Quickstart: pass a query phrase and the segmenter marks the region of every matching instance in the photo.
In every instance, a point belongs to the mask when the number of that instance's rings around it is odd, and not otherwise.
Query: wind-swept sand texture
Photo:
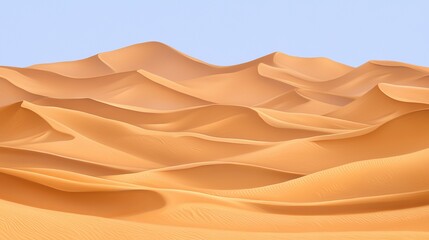
[[[355,68],[324,58],[299,58],[276,52],[243,64],[223,67],[211,65],[188,56],[160,43],[150,42],[103,53],[78,61],[35,65],[25,68],[0,66],[0,239],[279,239],[429,239],[429,68],[388,61],[371,61]]]

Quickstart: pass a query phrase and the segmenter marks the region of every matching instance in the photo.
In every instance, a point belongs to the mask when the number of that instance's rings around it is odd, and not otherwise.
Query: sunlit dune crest
[[[230,66],[215,66],[191,57],[161,43],[148,42],[98,54],[82,60],[35,65],[24,68],[1,66],[0,71],[0,220],[0,239],[265,239],[429,239],[429,68],[391,61],[370,61],[355,68],[324,58],[300,58],[276,52],[246,63]]]

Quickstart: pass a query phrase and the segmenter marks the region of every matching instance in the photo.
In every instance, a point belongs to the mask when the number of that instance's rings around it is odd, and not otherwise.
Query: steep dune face
[[[139,212],[151,211],[162,207],[164,203],[162,196],[156,192],[146,191],[142,190],[138,191],[119,186],[115,188],[108,185],[105,188],[102,184],[90,183],[89,186],[87,182],[92,180],[88,179],[83,183],[76,180],[63,179],[65,175],[61,175],[59,179],[48,175],[40,174],[27,170],[1,170],[0,177],[2,186],[5,190],[0,194],[2,199],[40,208],[98,216],[111,217],[116,217],[131,214],[136,211]],[[41,201],[32,201],[28,196],[28,194],[38,197]],[[7,184],[13,184],[16,188],[6,188]],[[144,205],[138,203],[144,200]]]
[[[349,104],[338,109],[326,115],[332,117],[365,123],[369,123],[373,124],[380,123],[387,121],[407,113],[421,109],[425,109],[429,106],[425,102],[425,93],[424,89],[420,90],[419,88],[411,88],[403,86],[380,84],[375,87],[364,95]],[[377,101],[377,105],[373,103]]]
[[[157,109],[174,109],[208,104],[209,102],[193,95],[198,93],[188,88],[142,70],[113,74],[102,77],[76,79],[44,71],[29,69],[15,68],[2,71],[9,82],[31,93],[53,98],[90,98],[111,103],[150,108]]]
[[[276,52],[242,64],[221,67],[202,62],[161,43],[149,42],[95,55],[84,60],[36,65],[26,68],[0,67],[0,170],[0,239],[423,239],[427,239],[429,230],[429,178],[425,175],[429,157],[429,68],[391,61],[371,61],[355,68],[324,58],[299,58]]]
[[[407,154],[384,158],[378,158],[344,165],[308,175],[299,179],[251,190],[230,192],[228,194],[239,195],[246,193],[246,197],[251,197],[257,199],[292,202],[319,202],[374,197],[384,197],[393,199],[395,194],[399,197],[406,197],[404,193],[426,192],[429,179],[427,176],[425,167],[428,163],[427,155],[427,149]],[[331,182],[341,178],[341,181],[334,185]],[[281,190],[284,194],[272,194]],[[413,204],[413,201],[408,202],[404,201],[403,204]],[[371,202],[371,199],[366,199],[366,203]],[[353,189],[347,189],[353,184]],[[417,197],[411,199],[419,200]],[[371,207],[369,203],[366,207]],[[425,197],[421,195],[420,199]]]
[[[260,64],[260,71],[261,75],[280,81],[298,88],[311,90],[336,95],[352,98],[360,97],[380,83],[393,83],[403,85],[412,85],[425,84],[418,80],[427,76],[427,70],[424,68],[401,63],[389,64],[379,61],[370,61],[356,68],[338,75],[334,78],[330,78],[324,81],[319,81],[315,78],[303,75],[299,75],[287,70],[272,65],[264,64]],[[331,67],[335,69],[335,64]]]
[[[65,76],[81,78],[97,77],[114,73],[134,71],[141,69],[149,71],[160,76],[174,80],[178,80],[197,77],[212,74],[218,73],[218,67],[204,63],[198,60],[185,55],[168,46],[158,42],[147,42],[130,46],[109,52],[101,53],[92,57],[78,61],[47,64],[34,65],[29,68],[51,71]],[[169,62],[169,64],[164,63]]]
[[[326,58],[304,58],[289,56],[285,54],[281,53],[276,53],[274,57],[274,62],[282,71],[286,71],[293,75],[300,76],[304,76],[311,79],[315,81],[325,81],[333,79],[343,75],[347,73],[353,69],[352,67],[336,62]]]
[[[11,147],[0,147],[0,165],[4,168],[14,168],[18,169],[27,168],[42,168],[47,166],[51,169],[57,169],[72,172],[80,173],[92,176],[100,176],[116,174],[123,174],[131,172],[133,171],[131,170],[118,167],[117,168],[109,166],[105,164],[97,164],[85,161],[81,159],[68,158],[50,153],[46,153],[22,149],[13,146]]]
[[[206,75],[218,73],[219,72],[218,67],[204,63],[198,60],[185,55],[168,46],[158,42],[148,42],[131,46],[110,52],[102,53],[97,56],[101,59],[116,72],[122,72],[142,69],[172,80],[179,80],[198,77]],[[167,62],[170,64],[165,64]]]
[[[251,66],[237,71],[206,76],[198,78],[193,78],[181,81],[182,84],[190,88],[198,90],[198,92],[203,93],[207,98],[217,103],[225,104],[244,105],[256,105],[276,95],[281,94],[292,89],[292,86],[283,83],[273,79],[262,76],[259,72],[258,65],[253,65]]]
[[[376,61],[371,61],[364,64],[345,75],[333,80],[329,84],[330,92],[336,92],[350,95],[351,96],[360,96],[374,87],[379,83],[394,83],[406,85],[410,82],[427,74],[427,72],[422,69],[413,67],[406,64],[397,64],[393,65],[389,64],[382,64]]]
[[[99,56],[95,56],[85,59],[77,61],[64,62],[49,64],[40,64],[31,66],[28,68],[44,70],[60,74],[66,76],[80,78],[95,76],[99,76],[111,74],[115,72],[114,70],[110,68],[107,64],[102,61]]]
[[[186,189],[198,189],[203,192],[206,190],[217,189],[229,190],[234,189],[249,189],[284,182],[301,176],[300,174],[278,171],[274,169],[263,168],[258,166],[230,163],[217,163],[203,163],[182,165],[149,171],[127,174],[110,176],[107,178],[145,186],[164,187],[174,186]],[[259,178],[254,178],[255,174]],[[241,181],[236,181],[237,177]]]
[[[2,89],[2,97],[0,100],[0,107],[6,106],[23,100],[29,101],[33,101],[42,97],[35,94],[30,93],[14,85],[5,79],[0,77],[0,89]]]
[[[58,141],[70,139],[72,137],[53,128],[45,119],[26,107],[29,104],[25,102],[20,102],[1,108],[0,113],[1,118],[0,123],[0,132],[2,133],[0,137],[0,143],[21,144],[49,141]]]
[[[281,95],[275,97],[256,106],[260,107],[279,110],[287,112],[306,113],[318,114],[319,115],[324,115],[333,111],[339,108],[343,103],[343,98],[329,95],[315,93],[310,91],[297,89],[294,89]]]

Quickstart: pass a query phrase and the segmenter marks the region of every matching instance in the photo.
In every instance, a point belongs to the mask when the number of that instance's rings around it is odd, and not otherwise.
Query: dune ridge
[[[24,68],[0,66],[0,180],[0,239],[301,239],[429,239],[429,180],[426,169],[429,164],[429,68],[391,61],[369,61],[355,68],[322,57],[302,58],[276,52],[245,63],[231,66],[216,66],[196,59],[159,42],[146,42],[95,55],[82,60],[34,65]]]

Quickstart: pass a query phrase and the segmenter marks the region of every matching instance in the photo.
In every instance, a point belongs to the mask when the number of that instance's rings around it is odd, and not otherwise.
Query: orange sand
[[[0,67],[0,239],[303,239],[429,239],[429,69],[398,62],[372,61],[355,68],[324,58],[300,58],[274,53],[243,64],[224,67],[211,65],[185,55],[161,43],[150,41],[76,61],[36,65],[26,68]]]

